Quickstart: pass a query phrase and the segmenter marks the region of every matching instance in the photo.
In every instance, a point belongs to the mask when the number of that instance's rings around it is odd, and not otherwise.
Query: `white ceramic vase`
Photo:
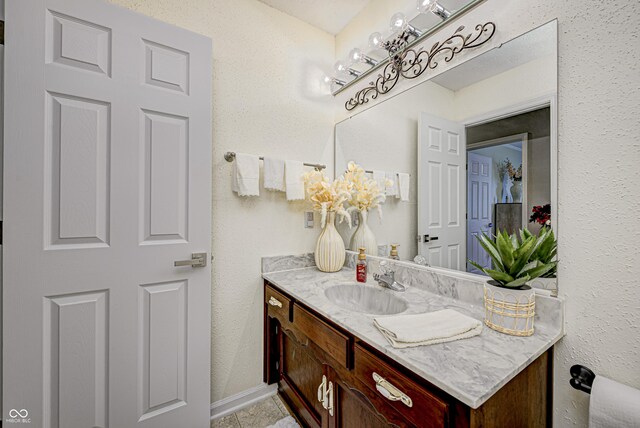
[[[520,180],[514,180],[513,185],[510,190],[512,197],[514,203],[522,203],[522,181]]]
[[[337,272],[343,268],[345,260],[345,246],[342,238],[335,227],[335,212],[328,212],[326,223],[317,241],[315,252],[315,262],[318,269],[324,272]]]
[[[358,211],[359,224],[350,241],[350,249],[357,252],[359,248],[365,248],[365,254],[377,256],[378,250],[375,236],[369,227],[367,222],[368,220],[368,211]]]
[[[507,334],[517,336],[531,336],[534,331],[535,299],[535,293],[534,289],[527,285],[522,289],[510,289],[494,285],[491,280],[484,284],[485,325],[497,331]]]

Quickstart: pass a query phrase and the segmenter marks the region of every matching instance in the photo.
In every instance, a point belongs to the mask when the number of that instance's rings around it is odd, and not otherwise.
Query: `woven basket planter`
[[[510,289],[494,285],[493,281],[488,281],[484,287],[485,324],[490,328],[503,333],[515,336],[531,336],[534,332],[535,300],[535,293],[533,289],[527,286],[525,289]]]

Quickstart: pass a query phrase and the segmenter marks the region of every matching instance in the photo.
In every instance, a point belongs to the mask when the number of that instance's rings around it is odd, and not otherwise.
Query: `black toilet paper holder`
[[[571,386],[576,389],[590,394],[592,389],[593,382],[596,376],[593,371],[586,367],[581,365],[575,365],[570,368],[570,373],[572,378],[570,381]]]

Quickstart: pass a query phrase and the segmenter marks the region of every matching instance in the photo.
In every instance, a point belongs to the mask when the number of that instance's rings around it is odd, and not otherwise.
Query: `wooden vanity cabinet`
[[[545,353],[506,385],[478,409],[472,409],[408,370],[272,285],[265,281],[265,296],[264,379],[269,384],[278,383],[279,394],[293,411],[302,425],[317,428],[340,428],[415,427],[437,428],[482,427],[551,427],[550,416],[551,367],[549,356],[551,351]]]

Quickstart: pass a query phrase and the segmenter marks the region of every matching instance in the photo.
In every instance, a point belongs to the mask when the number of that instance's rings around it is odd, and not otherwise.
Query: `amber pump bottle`
[[[365,248],[359,248],[358,261],[356,265],[356,279],[358,282],[365,283],[367,280],[367,264],[366,259]]]
[[[395,260],[399,260],[398,252],[397,247],[400,245],[398,244],[391,244],[391,249],[389,258]]]

